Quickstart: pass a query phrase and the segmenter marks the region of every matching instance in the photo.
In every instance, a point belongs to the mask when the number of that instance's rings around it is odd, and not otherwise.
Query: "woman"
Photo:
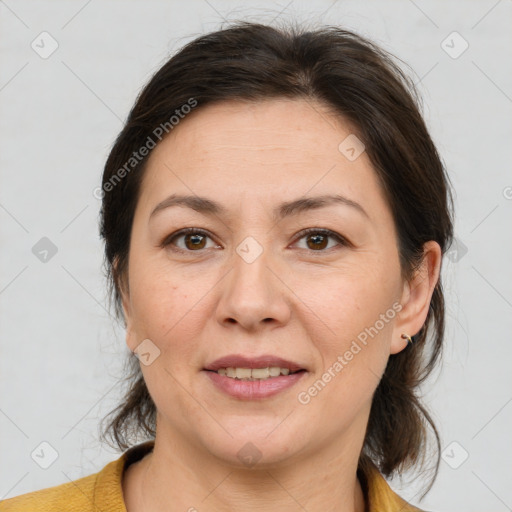
[[[292,510],[354,512],[419,511],[392,491],[384,478],[425,463],[437,472],[440,440],[431,418],[415,394],[438,360],[444,336],[444,305],[440,274],[442,256],[452,240],[452,211],[448,177],[419,112],[413,86],[385,52],[354,33],[331,27],[310,32],[296,28],[278,29],[258,24],[240,23],[193,40],[165,64],[142,91],[110,153],[103,175],[101,233],[116,312],[124,321],[134,371],[128,393],[104,432],[125,453],[93,476],[3,501],[0,510],[207,511]],[[437,441],[437,457],[426,457],[428,429]],[[139,434],[149,440],[132,446]]]

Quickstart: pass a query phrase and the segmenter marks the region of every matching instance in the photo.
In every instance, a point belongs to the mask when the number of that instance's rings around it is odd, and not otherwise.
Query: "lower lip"
[[[273,377],[265,380],[245,381],[240,380],[221,375],[215,371],[204,371],[218,389],[236,398],[246,400],[266,398],[273,396],[291,387],[299,381],[306,373],[306,371],[302,371],[286,376]]]

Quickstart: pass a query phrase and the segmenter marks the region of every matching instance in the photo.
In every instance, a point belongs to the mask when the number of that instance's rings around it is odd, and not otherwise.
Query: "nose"
[[[222,289],[222,295],[217,308],[217,320],[224,326],[231,324],[237,324],[249,331],[255,331],[268,325],[277,327],[285,325],[289,321],[291,314],[291,298],[292,293],[284,281],[283,272],[277,268],[276,262],[266,255],[268,251],[264,250],[256,259],[245,258],[234,252],[232,269],[221,283]]]

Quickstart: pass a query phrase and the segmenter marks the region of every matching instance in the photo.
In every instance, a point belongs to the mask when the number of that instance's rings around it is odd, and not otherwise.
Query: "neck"
[[[357,478],[357,464],[362,442],[347,442],[346,436],[339,436],[340,441],[327,443],[322,447],[316,447],[313,453],[287,459],[286,462],[259,464],[255,467],[241,469],[215,457],[211,453],[199,450],[178,436],[159,435],[158,427],[153,451],[137,463],[130,466],[130,478],[125,478],[127,512],[180,511],[205,511],[226,512],[234,510],[276,512],[303,510],[310,512],[365,512],[365,500],[361,486]]]

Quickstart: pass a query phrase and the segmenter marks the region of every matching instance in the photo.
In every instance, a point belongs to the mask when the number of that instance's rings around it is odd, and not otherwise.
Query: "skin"
[[[437,242],[426,243],[422,267],[408,282],[401,275],[394,221],[366,152],[351,162],[337,148],[353,129],[318,103],[300,100],[274,99],[256,103],[230,102],[203,107],[188,115],[151,153],[133,223],[126,288],[123,294],[127,346],[133,351],[146,338],[159,348],[160,356],[141,370],[158,411],[154,452],[128,468],[122,485],[128,512],[183,511],[193,507],[201,511],[297,511],[363,512],[365,503],[356,472],[373,395],[389,357],[407,347],[401,333],[416,334],[423,325],[440,268],[441,251]],[[235,353],[249,355],[272,354],[301,363],[308,371],[299,384],[270,398],[240,401],[217,390],[201,369],[219,357]],[[307,390],[350,346],[360,333],[372,325],[397,302],[403,307],[306,406],[297,401],[298,392]],[[334,191],[362,205],[367,217],[351,206],[335,204],[276,221],[269,214],[276,205],[305,196],[331,195]],[[182,206],[173,206],[150,218],[151,210],[172,193],[206,196],[228,208],[228,216],[207,215]],[[198,249],[182,235],[166,247],[159,246],[165,238],[185,227],[203,228],[211,233]],[[297,233],[306,228],[328,228],[351,242],[343,246],[334,238],[328,238],[328,247]],[[236,252],[237,245],[249,235],[260,244],[264,252],[250,265]],[[241,462],[236,453],[250,441],[261,453],[261,460],[250,469]]]

